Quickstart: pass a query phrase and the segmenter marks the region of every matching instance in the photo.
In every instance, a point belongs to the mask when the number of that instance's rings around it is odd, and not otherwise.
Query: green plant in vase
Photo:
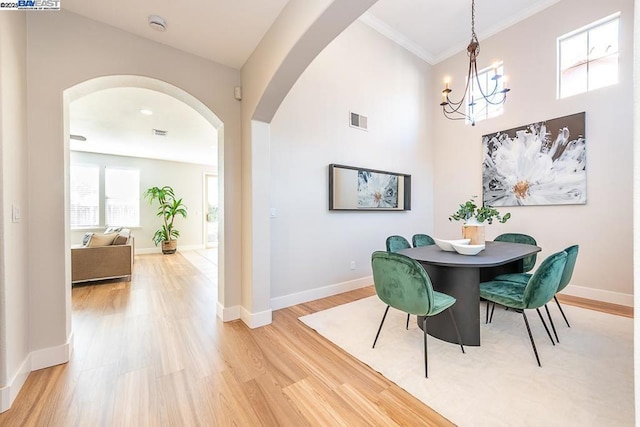
[[[462,231],[463,237],[471,239],[470,244],[484,244],[485,239],[484,234],[484,223],[492,224],[494,220],[504,224],[511,216],[510,212],[503,215],[496,209],[489,206],[484,206],[478,207],[475,202],[476,196],[472,196],[469,200],[459,206],[458,210],[449,217],[450,221],[456,220],[464,222]]]
[[[168,185],[163,187],[153,187],[146,190],[143,194],[144,198],[148,199],[150,204],[157,202],[158,206],[157,216],[163,218],[163,223],[161,227],[156,230],[152,239],[156,246],[162,243],[162,252],[165,254],[172,254],[176,252],[177,246],[177,240],[180,235],[179,229],[174,228],[174,221],[177,216],[187,217],[187,208],[183,203],[181,198],[176,198],[173,188]]]

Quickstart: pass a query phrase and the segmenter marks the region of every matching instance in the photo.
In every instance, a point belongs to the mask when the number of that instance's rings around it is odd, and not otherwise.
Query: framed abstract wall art
[[[483,203],[490,206],[553,205],[586,204],[586,159],[585,112],[535,123],[482,136],[483,152]]]
[[[411,209],[411,175],[335,164],[329,164],[329,210],[378,211],[402,211]]]

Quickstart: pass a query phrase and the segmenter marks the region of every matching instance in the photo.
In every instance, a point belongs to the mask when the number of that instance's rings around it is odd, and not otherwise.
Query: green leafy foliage
[[[157,247],[161,242],[175,240],[180,236],[180,231],[174,228],[174,221],[177,216],[187,217],[187,208],[183,203],[181,198],[177,199],[171,186],[165,186],[163,187],[153,187],[146,190],[143,194],[144,198],[148,199],[150,204],[157,202],[158,206],[157,216],[163,218],[163,224],[155,233],[152,239]]]
[[[458,221],[459,220],[466,221],[474,217],[478,222],[482,223],[486,221],[488,224],[492,224],[493,220],[496,220],[501,223],[505,223],[511,216],[509,212],[502,216],[497,209],[489,206],[484,206],[478,207],[475,202],[476,196],[472,196],[469,200],[459,206],[458,210],[448,218],[450,221],[454,220]]]

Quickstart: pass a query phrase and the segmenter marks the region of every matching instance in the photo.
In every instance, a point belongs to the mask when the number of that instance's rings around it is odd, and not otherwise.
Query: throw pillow
[[[108,246],[112,244],[117,234],[113,233],[111,234],[93,234],[91,238],[86,246],[89,247],[93,247]]]
[[[121,234],[117,234],[112,244],[113,245],[123,245],[127,243],[128,237],[128,236]]]
[[[90,232],[86,232],[82,239],[82,246],[87,246],[88,243],[94,233]]]
[[[123,227],[121,226],[118,227],[114,226],[110,226],[105,229],[104,234],[106,234],[117,233],[121,231]]]

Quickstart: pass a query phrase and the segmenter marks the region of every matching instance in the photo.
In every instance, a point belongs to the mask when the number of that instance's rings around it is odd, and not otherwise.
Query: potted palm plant
[[[163,187],[154,187],[147,189],[144,193],[144,198],[148,199],[151,205],[157,200],[158,206],[157,216],[163,218],[163,224],[155,233],[152,239],[155,245],[162,244],[162,250],[163,254],[172,254],[176,252],[177,246],[177,239],[181,233],[174,226],[174,221],[177,215],[187,218],[187,208],[183,203],[181,198],[176,198],[173,188],[168,185]]]

